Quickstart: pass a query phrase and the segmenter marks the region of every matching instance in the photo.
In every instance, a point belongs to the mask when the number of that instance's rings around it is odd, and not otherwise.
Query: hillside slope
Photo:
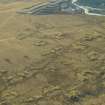
[[[105,103],[105,43],[105,21],[104,17],[100,17],[79,15],[59,15],[41,16],[37,16],[18,14],[14,11],[5,10],[7,11],[5,12],[1,9],[0,16],[0,105],[104,105]],[[14,9],[14,7],[10,9]]]

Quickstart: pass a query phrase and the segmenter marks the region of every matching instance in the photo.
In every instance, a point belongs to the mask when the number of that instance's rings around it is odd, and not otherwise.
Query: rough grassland
[[[7,7],[13,9],[17,10],[25,4],[15,3],[13,4],[1,4],[2,8],[0,11],[0,105],[105,105],[105,17],[86,16],[80,15],[61,15],[39,16],[35,16],[18,14],[14,11],[10,11],[9,9],[5,10],[6,5],[13,5],[13,7]],[[3,5],[5,5],[4,7],[5,12],[3,12]]]

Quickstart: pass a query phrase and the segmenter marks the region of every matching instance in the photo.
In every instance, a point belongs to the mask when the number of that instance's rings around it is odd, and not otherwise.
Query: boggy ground
[[[18,14],[15,12],[7,11],[9,12],[4,12],[0,13],[0,105],[105,105],[105,45],[105,22],[104,17],[87,16],[79,15],[61,15],[39,16],[26,15]]]

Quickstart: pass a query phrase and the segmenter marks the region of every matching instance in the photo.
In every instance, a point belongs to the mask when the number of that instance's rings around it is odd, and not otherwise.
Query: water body
[[[72,0],[72,4],[73,4],[78,7],[84,10],[85,14],[92,15],[101,16],[105,16],[105,0]]]

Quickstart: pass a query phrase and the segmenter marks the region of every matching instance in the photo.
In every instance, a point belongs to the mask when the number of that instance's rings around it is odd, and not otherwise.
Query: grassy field
[[[47,0],[0,0],[0,3],[5,4],[17,2],[38,2],[49,1]]]
[[[45,2],[49,0],[30,0],[32,1],[24,0],[2,0],[4,1],[0,0],[0,12],[4,12],[2,13],[7,12],[15,12],[24,8],[30,7],[35,4],[38,3]],[[27,1],[29,2],[24,2]],[[3,3],[4,2],[6,3]]]
[[[16,11],[22,8],[32,5],[33,2],[28,3],[24,2],[16,2],[8,4],[0,4],[0,64],[0,105],[104,105],[105,103],[105,43],[105,17],[101,17],[78,15],[59,15],[41,16],[37,16],[17,14]]]

